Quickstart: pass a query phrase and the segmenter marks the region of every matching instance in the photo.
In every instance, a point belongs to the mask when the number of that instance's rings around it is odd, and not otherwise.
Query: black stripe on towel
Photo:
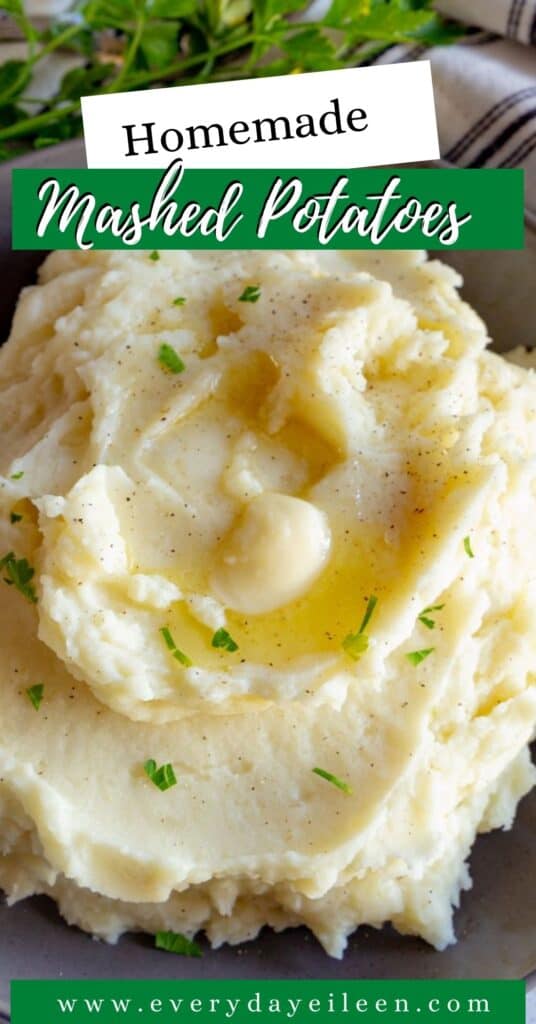
[[[479,167],[485,164],[519,131],[528,123],[532,120],[536,118],[536,106],[528,110],[500,132],[498,136],[482,149],[467,167]]]
[[[526,0],[513,0],[510,10],[507,24],[506,33],[509,37],[516,37],[518,32],[521,17],[525,6]]]
[[[501,167],[514,167],[520,164],[536,147],[536,132],[533,132],[518,146],[516,150],[499,165]]]
[[[427,45],[420,44],[410,47],[404,55],[400,57],[397,63],[404,63],[420,59],[427,52],[429,48]]]
[[[380,59],[385,57],[388,53],[396,48],[398,44],[394,44],[388,45],[386,44],[385,48],[368,59],[362,61],[359,66],[372,66],[376,64]]]
[[[519,102],[536,94],[536,86],[524,88],[506,97],[487,111],[458,141],[445,155],[445,159],[454,162],[458,162],[459,158],[486,129],[490,127],[505,113]]]
[[[469,35],[468,44],[471,47],[482,47],[498,41],[503,38],[496,33],[480,30],[478,30],[478,34],[473,35]]]

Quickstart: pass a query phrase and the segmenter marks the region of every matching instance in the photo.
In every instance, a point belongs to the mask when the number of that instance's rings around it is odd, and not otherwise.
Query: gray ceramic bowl
[[[11,908],[0,906],[0,1005],[6,1006],[10,978],[278,978],[350,979],[361,978],[523,978],[536,969],[536,791],[523,801],[512,832],[497,832],[478,838],[471,859],[474,888],[464,896],[455,920],[459,943],[439,954],[419,940],[401,937],[388,927],[379,932],[364,926],[351,938],[345,958],[338,962],[327,957],[319,945],[302,929],[277,935],[266,929],[256,941],[243,947],[206,951],[202,961],[168,956],[153,949],[151,940],[143,936],[125,936],[116,947],[110,947],[63,923],[48,899],[31,899]],[[449,259],[465,276],[464,294],[486,319],[497,348],[503,351],[516,344],[533,345],[536,316],[536,240],[529,235],[525,252],[455,253]],[[9,206],[9,167],[0,168],[0,275],[2,282],[0,313],[2,340],[6,335],[19,287],[34,280],[41,253],[14,253],[10,251]],[[42,152],[19,163],[23,167],[83,166],[83,148],[77,143]]]

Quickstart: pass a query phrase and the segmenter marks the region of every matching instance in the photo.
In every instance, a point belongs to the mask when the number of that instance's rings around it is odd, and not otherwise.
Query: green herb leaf
[[[14,480],[18,480],[22,478],[24,475],[24,471],[20,471],[11,475],[10,479]]]
[[[39,149],[48,148],[56,144],[60,141],[57,137],[53,136],[38,136],[34,141],[34,149],[39,150]]]
[[[10,103],[0,106],[0,131],[3,127],[8,128],[16,123],[26,119],[26,115],[25,111],[13,104]],[[5,155],[1,159],[9,159],[11,152],[5,147],[1,147]]]
[[[155,261],[155,262],[160,260],[160,254],[158,251],[154,250],[150,253],[149,258],[150,260]]]
[[[333,774],[319,767],[312,768],[312,770],[316,775],[329,782],[348,795],[352,795],[352,790],[348,783],[340,779]]]
[[[161,931],[156,933],[155,940],[155,947],[168,952],[180,955],[192,957],[202,957],[202,952],[198,944],[194,941],[179,933],[168,931]]]
[[[13,525],[14,524],[21,521],[23,517],[21,516],[23,515],[11,511],[10,514],[10,521]]]
[[[152,15],[158,18],[162,18],[179,19],[194,15],[198,4],[198,0],[153,0],[151,7],[151,11]]]
[[[177,659],[180,663],[186,667],[191,667],[192,663],[191,659],[180,649],[176,648],[173,653],[173,657]]]
[[[148,69],[162,69],[172,62],[177,52],[178,46],[178,25],[174,22],[157,21],[145,25],[140,44],[140,50],[145,58]]]
[[[178,660],[186,667],[192,667],[192,660],[182,651],[178,649],[168,627],[161,627],[160,632],[168,649],[172,652],[173,656]]]
[[[35,710],[38,711],[44,695],[44,684],[36,684],[26,690],[26,693]]]
[[[82,95],[89,95],[101,92],[103,84],[113,75],[114,65],[110,63],[102,63],[97,61],[88,68],[84,67],[77,67],[70,70],[63,76],[60,87],[60,98],[65,101],[76,100]]]
[[[2,0],[2,10],[14,16],[23,14],[23,9],[22,0]]]
[[[423,661],[431,654],[436,650],[433,647],[432,648],[417,650],[406,654],[407,659],[409,660],[412,665],[417,666]]]
[[[364,632],[371,618],[377,604],[378,599],[374,595],[369,598],[364,616],[360,626],[357,632],[353,634],[349,634],[343,639],[342,644],[343,648],[347,654],[357,661],[368,648],[369,644],[368,636]]]
[[[22,93],[30,78],[28,63],[23,61],[7,60],[0,67],[0,103],[4,105],[11,101]]]
[[[383,41],[387,43],[400,43],[418,40],[435,44],[440,30],[445,24],[430,8],[430,3],[421,4],[419,9],[414,9],[408,4],[395,0],[373,0],[367,3],[356,3],[352,0],[334,0],[325,17],[325,24],[332,28],[341,29],[346,32],[349,42],[357,43],[363,40]],[[443,38],[446,42],[449,36],[444,35]],[[456,38],[461,33],[457,29]]]
[[[153,783],[162,791],[166,791],[167,789],[171,788],[177,784],[177,780],[174,771],[173,766],[169,763],[163,765],[154,772],[152,779]]]
[[[346,653],[355,660],[357,660],[368,650],[369,642],[368,636],[360,633],[349,634],[343,639],[342,646]]]
[[[176,351],[171,345],[165,343],[160,346],[158,354],[158,360],[160,364],[164,369],[173,374],[178,374],[184,371],[185,365]]]
[[[157,788],[164,791],[176,785],[177,781],[172,764],[168,763],[158,767],[154,759],[149,759],[143,765],[145,773]]]
[[[228,631],[224,628],[220,628],[213,635],[211,643],[213,648],[222,648],[230,652],[234,652],[239,649],[238,645],[232,638]]]
[[[163,627],[159,630],[169,650],[173,651],[176,647],[175,643],[168,627]]]
[[[37,598],[34,587],[31,581],[35,574],[35,569],[29,565],[28,561],[24,558],[18,559],[13,552],[9,552],[0,561],[0,570],[5,569],[7,575],[3,579],[9,585],[13,585],[32,603],[37,603]]]
[[[463,541],[464,547],[466,553],[470,558],[474,558],[474,553],[472,549],[470,537],[466,536]]]
[[[186,297],[178,297],[174,299],[172,304],[175,306],[180,306],[184,305],[186,301]]]
[[[366,628],[371,618],[377,604],[378,600],[377,596],[371,596],[368,601],[366,610],[362,621],[358,631],[359,634],[362,634]]]
[[[282,43],[284,50],[303,71],[335,69],[339,64],[335,56],[336,50],[333,41],[314,24],[295,33]]]
[[[26,40],[31,48],[40,36],[33,24],[25,13],[24,5],[21,0],[2,0],[1,9],[11,15],[22,32]]]
[[[260,286],[256,285],[247,285],[239,298],[239,301],[244,302],[256,303],[259,299],[261,294]]]
[[[444,603],[437,605],[426,607],[419,615],[417,620],[427,627],[425,628],[431,629],[435,628],[435,620],[429,617],[430,614],[436,611],[441,611],[445,607]]]
[[[139,9],[143,4],[137,0],[89,0],[84,9],[87,22],[95,29],[115,28],[127,31],[136,24]]]

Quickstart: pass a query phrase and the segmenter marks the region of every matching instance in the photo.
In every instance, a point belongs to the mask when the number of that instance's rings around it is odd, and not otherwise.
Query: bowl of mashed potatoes
[[[160,252],[52,253],[20,297],[9,339],[0,352],[2,639],[0,697],[6,729],[0,744],[1,885],[11,906],[36,893],[51,897],[68,923],[113,944],[125,932],[144,932],[191,955],[201,935],[215,948],[252,941],[266,925],[277,932],[305,925],[330,957],[341,958],[356,928],[390,926],[443,952],[456,941],[453,913],[471,882],[469,858],[477,834],[512,827],[518,803],[535,783],[528,747],[536,724],[536,528],[535,523],[536,381],[526,349],[495,355],[482,320],[460,297],[457,272],[422,253]]]

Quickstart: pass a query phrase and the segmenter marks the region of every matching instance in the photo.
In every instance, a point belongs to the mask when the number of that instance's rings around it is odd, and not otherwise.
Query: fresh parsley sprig
[[[30,149],[36,149],[81,135],[80,96],[143,89],[159,85],[189,84],[351,67],[361,64],[393,43],[414,42],[432,45],[448,43],[462,34],[460,29],[444,21],[432,8],[432,0],[332,0],[324,17],[310,21],[303,19],[311,0],[81,0],[68,15],[60,15],[46,30],[38,30],[26,13],[24,0],[0,0],[0,10],[8,13],[27,45],[27,60],[9,60],[0,66],[0,159],[5,159]],[[53,95],[45,100],[31,99],[31,82],[42,61],[55,51],[80,56],[80,65],[66,72]],[[121,52],[109,56],[110,37]]]
[[[464,538],[463,543],[465,551],[469,558],[474,558],[474,553],[472,549],[471,540],[469,535]]]
[[[352,790],[349,784],[332,773],[319,767],[313,767],[312,772],[333,785],[347,795],[352,795]]]
[[[189,939],[182,934],[171,931],[158,931],[155,936],[155,948],[179,955],[194,957],[201,957],[202,953],[201,949],[195,941]]]
[[[239,301],[243,302],[256,303],[259,299],[261,295],[260,285],[247,285],[244,289],[242,293],[239,297]]]
[[[172,653],[173,657],[186,667],[192,667],[192,660],[181,650],[177,646],[168,627],[164,626],[159,631],[168,650]]]
[[[44,684],[36,684],[26,689],[26,694],[36,711],[38,711],[44,696]]]
[[[435,648],[431,648],[421,649],[406,653],[406,657],[412,665],[417,666],[434,652]]]
[[[226,650],[230,652],[235,652],[239,649],[238,645],[226,629],[220,628],[213,635],[211,643],[212,647]]]
[[[426,607],[418,616],[418,621],[429,629],[434,629],[436,624],[435,619],[430,618],[432,613],[443,610],[446,605],[443,603]]]
[[[179,355],[173,347],[166,343],[160,345],[158,353],[158,362],[163,369],[172,374],[177,374],[182,373],[185,369],[185,364]]]
[[[149,759],[143,764],[144,772],[157,788],[164,792],[177,784],[177,779],[175,775],[174,769],[171,763],[164,764],[159,767],[154,759]]]
[[[11,586],[15,586],[31,603],[37,603],[37,597],[32,580],[35,574],[35,569],[28,563],[27,559],[23,558],[18,559],[13,552],[8,552],[0,561],[0,570],[4,570],[6,574],[3,578],[5,583]]]
[[[368,599],[367,607],[362,621],[356,633],[350,633],[343,639],[342,646],[345,651],[353,660],[357,660],[367,651],[369,644],[369,639],[365,631],[377,604],[378,598],[373,595]]]

